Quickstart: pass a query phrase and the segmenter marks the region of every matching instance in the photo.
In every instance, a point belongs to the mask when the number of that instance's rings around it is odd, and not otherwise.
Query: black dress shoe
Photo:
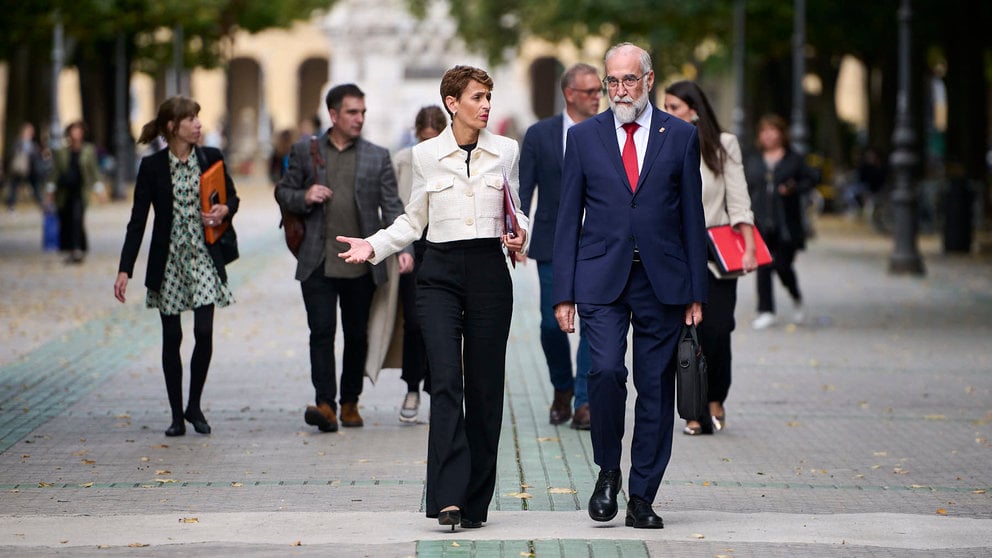
[[[476,521],[463,517],[460,523],[461,527],[467,529],[475,529],[480,528],[484,525],[482,521]]]
[[[664,527],[662,518],[653,512],[652,505],[645,500],[637,496],[632,496],[629,498],[626,515],[626,526],[630,526],[635,528],[656,529],[660,529]]]
[[[192,424],[195,431],[201,434],[211,434],[211,428],[201,412],[194,414],[187,410],[184,414],[184,418]]]
[[[170,426],[165,432],[166,437],[172,437],[181,436],[185,435],[186,431],[185,425],[183,421],[179,420],[180,421],[173,422]]]
[[[451,530],[454,531],[456,526],[462,522],[460,509],[454,509],[456,510],[442,511],[438,513],[438,524],[444,526],[451,526]]]
[[[622,483],[621,472],[618,468],[611,470],[601,470],[592,495],[589,501],[588,510],[590,516],[593,520],[603,522],[612,520],[618,513],[617,498]]]

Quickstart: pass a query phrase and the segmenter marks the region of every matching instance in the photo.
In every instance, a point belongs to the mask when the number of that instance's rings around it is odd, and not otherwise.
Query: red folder
[[[742,261],[745,249],[745,242],[742,234],[738,232],[730,225],[724,225],[707,228],[707,232],[709,247],[717,266],[718,276],[723,277],[737,277],[744,274]],[[753,227],[756,258],[759,266],[767,265],[772,262],[772,257],[767,247],[757,228]]]
[[[205,171],[200,178],[200,194],[202,211],[208,212],[213,205],[226,204],[226,179],[223,161],[218,160]],[[227,229],[230,222],[226,219],[216,226],[204,226],[205,240],[208,245],[214,244]]]
[[[514,237],[518,234],[519,226],[516,215],[516,207],[513,201],[508,180],[504,171],[503,176],[503,186],[504,202],[503,204],[505,233]],[[513,268],[515,268],[515,253],[508,250],[508,257]]]

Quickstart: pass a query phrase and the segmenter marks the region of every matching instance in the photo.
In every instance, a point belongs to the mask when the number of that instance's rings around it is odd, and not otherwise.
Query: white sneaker
[[[762,330],[768,328],[776,323],[776,318],[774,314],[769,312],[762,312],[756,319],[752,321],[752,328],[758,330]]]
[[[803,324],[805,317],[805,313],[802,304],[798,304],[795,306],[792,323],[797,324]]]
[[[407,422],[409,423],[416,422],[420,403],[420,397],[419,392],[408,392],[405,397],[401,407],[399,420],[402,422]]]

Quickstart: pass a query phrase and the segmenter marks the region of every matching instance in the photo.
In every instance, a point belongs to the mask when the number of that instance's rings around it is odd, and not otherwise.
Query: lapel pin
[[[662,127],[659,129],[659,133],[664,133],[665,129],[666,128]]]

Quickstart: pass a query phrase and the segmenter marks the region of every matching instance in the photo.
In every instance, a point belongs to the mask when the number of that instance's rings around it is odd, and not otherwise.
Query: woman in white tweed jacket
[[[427,226],[427,245],[417,282],[417,305],[431,373],[431,400],[426,493],[426,515],[452,527],[478,528],[486,521],[495,486],[497,452],[502,416],[506,348],[512,308],[512,286],[502,245],[512,252],[526,252],[529,227],[527,217],[517,210],[516,216],[520,229],[514,237],[504,233],[503,186],[505,179],[517,208],[519,147],[514,140],[487,132],[493,80],[481,69],[458,65],[445,73],[440,86],[441,97],[453,123],[437,137],[413,147],[413,191],[405,212],[392,225],[365,239],[338,237],[351,248],[339,255],[350,263],[377,262],[417,240]]]

